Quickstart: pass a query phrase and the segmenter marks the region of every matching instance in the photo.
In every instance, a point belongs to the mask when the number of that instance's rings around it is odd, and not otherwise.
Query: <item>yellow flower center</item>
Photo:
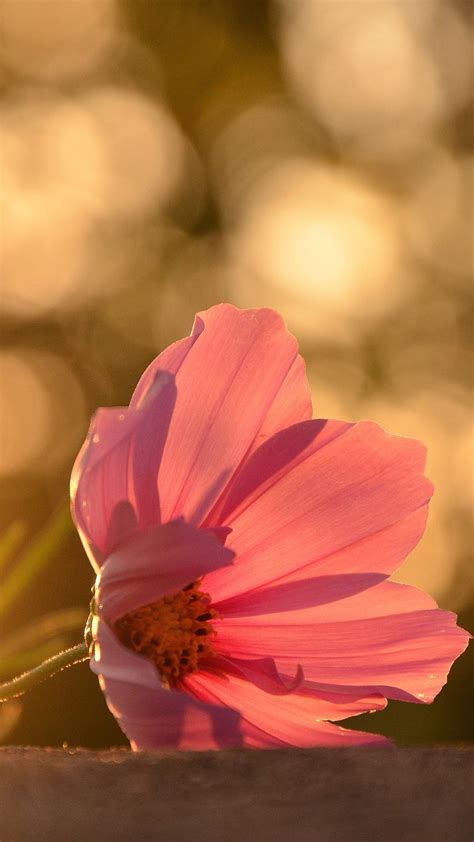
[[[134,651],[149,658],[157,667],[165,683],[171,686],[187,674],[198,670],[201,659],[214,653],[210,636],[216,633],[209,622],[219,616],[218,612],[210,608],[210,596],[199,590],[199,582],[193,582],[173,596],[166,596],[155,602],[139,608],[125,615],[115,623],[115,629],[122,643]]]

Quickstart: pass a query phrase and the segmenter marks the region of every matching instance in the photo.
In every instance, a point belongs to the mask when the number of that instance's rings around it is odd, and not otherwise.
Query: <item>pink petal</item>
[[[114,550],[103,565],[98,582],[97,598],[102,614],[112,624],[123,615],[139,607],[160,599],[163,595],[175,593],[208,572],[232,563],[233,555],[210,531],[196,529],[181,520],[141,530]]]
[[[142,401],[139,409],[116,408],[99,410],[93,418],[86,441],[76,460],[71,477],[71,498],[73,515],[82,539],[93,565],[97,569],[116,544],[140,527],[160,523],[160,505],[156,478],[176,395],[174,379],[166,373],[161,373],[154,381],[153,390],[149,390],[146,401]]]
[[[91,669],[98,675],[110,710],[129,739],[134,750],[149,750],[173,748],[200,750],[214,749],[241,745],[240,717],[236,712],[224,707],[202,703],[182,692],[165,689],[160,682],[158,674],[150,661],[133,653],[122,646],[104,622],[99,620],[96,630],[96,654],[91,660]]]
[[[268,658],[248,660],[222,657],[213,659],[213,668],[227,673],[240,674],[265,692],[278,695],[285,695],[298,689],[303,684],[304,678],[302,667],[298,664],[294,677],[288,678],[280,674],[273,659]]]
[[[257,310],[241,311],[231,305],[223,304],[214,307],[207,311],[197,314],[191,336],[174,343],[163,351],[150,365],[141,378],[135,390],[130,405],[135,408],[143,400],[155,378],[157,371],[164,370],[176,375],[180,369],[192,347],[205,329],[209,332],[214,331],[219,319],[225,317],[231,319],[232,326],[237,331],[244,322],[253,319],[267,319],[270,312],[274,318],[277,314],[269,310]],[[282,385],[271,404],[254,445],[258,446],[266,438],[282,429],[312,416],[312,408],[311,395],[307,379],[304,361],[298,354],[289,369]],[[280,319],[277,328],[285,343],[295,343],[284,330]]]
[[[176,375],[192,347],[197,340],[204,327],[204,323],[200,322],[195,324],[192,334],[190,336],[176,342],[169,346],[161,353],[155,359],[147,368],[141,377],[135,389],[130,402],[130,408],[139,409],[144,403],[149,401],[149,397],[157,377],[163,371]]]
[[[387,699],[380,693],[367,688],[336,686],[327,686],[305,680],[301,692],[313,698],[317,704],[319,715],[326,720],[336,721],[369,712],[371,713],[385,709],[387,705]]]
[[[289,370],[275,398],[271,404],[259,433],[250,449],[246,455],[246,459],[263,444],[265,440],[271,437],[281,430],[300,422],[312,418],[313,413],[311,395],[307,377],[305,363],[302,357],[298,354]]]
[[[286,575],[271,583],[221,602],[213,601],[220,613],[227,617],[252,617],[258,615],[268,615],[291,614],[292,621],[297,619],[303,609],[311,609],[311,616],[320,621],[332,618],[351,619],[354,609],[357,617],[364,616],[365,597],[361,592],[371,591],[366,595],[372,609],[377,600],[372,589],[386,580],[386,573],[362,572],[370,558],[383,559],[386,568],[407,554],[422,530],[426,519],[426,510],[422,509],[396,525],[373,535],[342,551]],[[412,600],[408,598],[408,590],[420,595],[416,598],[416,609],[437,607],[434,599],[414,589],[401,590],[396,611],[411,610]],[[325,575],[326,570],[343,570],[350,567],[359,572],[349,573],[342,572]],[[384,594],[383,590],[377,589],[376,594]],[[396,592],[391,590],[392,598]],[[358,599],[352,598],[360,594]]]
[[[199,699],[209,704],[219,703],[230,706],[239,711],[242,717],[241,726],[246,745],[268,748],[286,746],[305,747],[320,746],[334,746],[387,743],[385,739],[377,735],[343,729],[322,720],[318,700],[312,693],[304,691],[282,695],[273,695],[268,693],[241,677],[231,674],[222,675],[202,671],[187,677],[183,683]]]
[[[381,710],[386,707],[387,701],[380,693],[361,690],[357,687],[353,688],[329,687],[305,681],[302,669],[298,664],[294,677],[288,676],[279,672],[273,658],[268,658],[248,660],[220,656],[213,658],[208,670],[213,673],[217,672],[234,675],[240,675],[268,694],[285,695],[299,691],[304,695],[313,698],[314,715],[321,719],[338,720],[369,711]]]
[[[351,429],[355,423],[336,420],[320,419],[303,421],[281,431],[267,441],[247,459],[244,467],[232,480],[218,506],[220,522],[235,521],[242,512],[249,507],[290,472],[318,451]],[[216,520],[216,509],[211,520]]]
[[[362,572],[390,574],[420,537],[426,515],[410,516],[427,504],[432,492],[432,484],[422,475],[426,449],[417,441],[389,435],[371,421],[350,425],[340,422],[314,422],[303,422],[279,433],[261,447],[243,469],[237,482],[242,491],[240,503],[235,491],[234,510],[223,520],[233,531],[227,543],[236,553],[236,575],[221,571],[210,575],[204,584],[216,601],[221,601],[277,580],[307,566],[307,575],[312,575],[320,569],[326,572],[359,572],[363,563]],[[379,534],[384,530],[382,541],[387,547],[387,557],[381,556]],[[363,553],[353,552],[354,546],[366,540]]]
[[[197,316],[192,336],[169,347],[148,368],[137,386],[129,408],[100,409],[92,421],[87,439],[72,470],[71,493],[73,514],[87,552],[96,570],[118,542],[138,528],[150,526],[184,515],[199,526],[245,458],[266,437],[289,424],[311,416],[311,402],[303,364],[293,337],[287,332],[280,316],[271,310],[240,311],[229,305],[221,305]]]
[[[109,487],[100,488],[97,482],[88,487],[88,480],[94,467],[116,449],[115,464],[119,463],[121,456],[123,461],[121,444],[124,430],[126,436],[130,426],[130,417],[125,428],[123,423],[126,417],[126,409],[121,407],[109,409],[100,410],[93,416],[86,439],[74,463],[70,484],[71,508],[73,517],[83,544],[92,564],[97,571],[104,558],[103,552],[106,548],[106,538],[113,509],[117,502],[122,499],[120,495],[124,484],[124,472],[116,471],[117,486],[111,499],[108,494]]]
[[[309,394],[295,340],[286,330],[281,317],[272,310],[239,310],[229,305],[219,305],[197,316],[195,329],[196,341],[190,346],[176,373],[177,397],[159,473],[159,488],[163,522],[182,515],[195,524],[200,524],[216,502],[245,457],[261,438],[290,423],[296,417],[307,417],[310,412]]]
[[[469,635],[455,624],[455,615],[432,607],[432,598],[413,588],[388,582],[384,582],[366,591],[341,601],[295,611],[241,618],[228,618],[214,622],[218,651],[231,657],[244,658],[274,657],[279,670],[290,672],[300,662],[308,681],[327,686],[357,687],[375,691],[391,698],[430,702],[444,684],[451,664],[467,645]]]

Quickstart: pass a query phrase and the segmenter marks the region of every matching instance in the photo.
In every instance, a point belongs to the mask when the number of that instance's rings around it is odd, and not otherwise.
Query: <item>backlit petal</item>
[[[225,672],[241,675],[266,692],[278,695],[285,695],[296,690],[303,684],[304,676],[302,668],[299,664],[293,677],[287,677],[278,672],[275,662],[272,658],[268,658],[248,660],[222,657],[213,659],[213,668]]]
[[[235,506],[223,521],[233,529],[227,543],[236,553],[235,575],[222,571],[211,574],[205,584],[215,601],[221,601],[277,580],[305,567],[307,577],[323,569],[325,574],[336,572],[354,573],[358,572],[390,574],[404,559],[422,534],[426,513],[410,517],[426,505],[432,493],[432,485],[423,475],[425,448],[417,441],[389,435],[374,423],[366,422],[352,425],[341,422],[314,422],[297,425],[274,436],[258,450],[244,468],[238,482],[242,489],[242,495],[235,494]],[[381,542],[386,545],[387,553],[381,552]],[[307,437],[307,443],[301,447],[301,437]],[[358,552],[360,542],[364,542],[363,551]]]
[[[94,417],[85,443],[74,466],[71,482],[71,494],[73,514],[88,554],[96,570],[118,541],[131,534],[130,521],[139,529],[184,516],[196,525],[201,524],[245,459],[266,438],[289,424],[311,416],[311,401],[303,361],[299,355],[295,339],[288,333],[280,316],[272,310],[240,310],[229,305],[219,305],[197,316],[192,335],[166,349],[148,368],[138,384],[129,408],[100,409]],[[128,516],[124,523],[122,515],[126,509]],[[208,526],[220,525],[216,519]]]
[[[158,495],[157,475],[176,395],[174,378],[165,372],[156,376],[153,387],[138,409],[118,408],[98,410],[91,423],[86,441],[76,460],[71,477],[71,494],[72,512],[84,544],[96,570],[117,543],[130,535],[140,527],[160,523],[160,503]]]
[[[291,673],[297,663],[301,663],[307,680],[328,686],[355,687],[372,689],[388,697],[416,701],[431,701],[444,684],[451,664],[466,647],[470,635],[455,624],[455,614],[434,608],[431,598],[414,588],[386,582],[361,593],[336,602],[296,611],[216,620],[216,646],[219,651],[238,658],[274,657],[279,670]]]
[[[239,714],[229,708],[200,702],[182,692],[165,689],[161,684],[157,673],[150,661],[135,654],[123,647],[103,621],[99,621],[96,633],[97,642],[96,646],[97,654],[91,661],[91,668],[99,677],[109,708],[135,750],[172,749],[204,750],[242,745]]]
[[[202,671],[186,678],[184,684],[196,697],[210,704],[217,702],[231,706],[240,712],[242,719],[241,726],[246,744],[256,747],[272,747],[291,746],[300,747],[387,744],[385,739],[377,735],[348,730],[323,721],[317,700],[313,693],[297,692],[286,695],[271,695],[244,678],[234,675],[217,675]]]
[[[197,340],[187,346],[187,352],[176,373],[177,396],[159,474],[159,489],[163,521],[182,515],[195,524],[200,524],[212,508],[250,450],[265,436],[287,425],[297,416],[306,418],[310,412],[309,392],[295,340],[287,331],[280,316],[272,310],[240,310],[229,305],[220,305],[197,315],[194,331]],[[296,392],[304,396],[296,401]]]
[[[165,595],[175,593],[210,571],[232,563],[233,555],[210,531],[200,530],[180,520],[163,525],[142,530],[116,548],[108,558],[102,567],[98,584],[97,600],[104,617],[111,623],[130,611],[155,601]]]

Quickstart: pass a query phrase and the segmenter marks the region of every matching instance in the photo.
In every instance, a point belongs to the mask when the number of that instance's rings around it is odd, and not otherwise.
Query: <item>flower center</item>
[[[218,612],[209,608],[210,596],[199,590],[199,582],[193,582],[173,596],[166,596],[157,601],[126,614],[115,623],[115,629],[122,643],[129,648],[142,655],[146,655],[156,666],[166,684],[173,685],[186,674],[197,671],[202,658],[214,653],[210,636],[215,633],[209,621],[219,616]]]

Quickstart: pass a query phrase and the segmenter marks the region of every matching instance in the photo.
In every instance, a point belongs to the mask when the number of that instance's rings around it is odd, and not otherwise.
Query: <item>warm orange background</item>
[[[437,488],[427,535],[396,578],[426,588],[445,607],[460,612],[465,626],[473,619],[469,523],[472,498],[469,318],[472,204],[468,127],[470,2],[435,0],[205,0],[4,0],[1,24],[1,274],[1,352],[2,423],[0,452],[1,528],[20,516],[34,534],[66,494],[70,467],[96,406],[126,403],[143,368],[163,346],[189,332],[195,311],[225,299],[241,306],[273,306],[281,311],[300,340],[313,388],[315,415],[374,419],[393,432],[421,438],[429,447],[428,471]],[[10,741],[104,745],[121,739],[93,679],[82,666],[39,688],[26,701]],[[455,668],[451,684],[431,709],[402,705],[360,724],[411,741],[469,739],[467,659]],[[54,608],[87,605],[93,576],[75,535],[23,596],[6,620],[9,631]]]

